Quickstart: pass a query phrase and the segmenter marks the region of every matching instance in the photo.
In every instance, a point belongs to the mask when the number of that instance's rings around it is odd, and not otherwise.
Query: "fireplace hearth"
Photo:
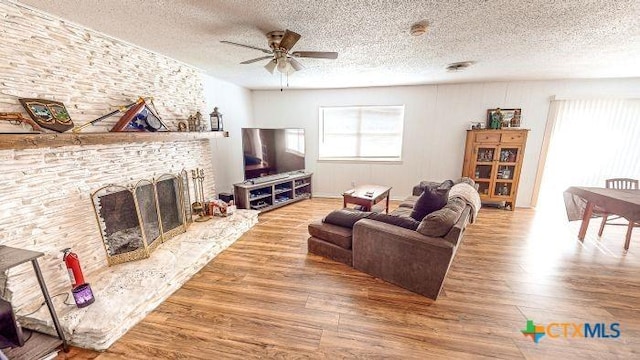
[[[166,174],[152,180],[140,180],[134,186],[108,185],[97,190],[91,196],[97,220],[101,233],[108,263],[110,265],[147,258],[163,242],[177,235],[186,231],[186,217],[184,205],[185,183],[183,176],[187,172],[182,172],[177,175]]]

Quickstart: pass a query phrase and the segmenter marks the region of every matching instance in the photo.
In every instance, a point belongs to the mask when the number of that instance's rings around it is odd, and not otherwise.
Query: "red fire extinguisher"
[[[65,262],[66,266],[72,286],[72,289],[76,287],[85,283],[85,282],[81,268],[79,259],[77,254],[72,252],[70,248],[67,248],[62,251],[64,252],[63,261]]]

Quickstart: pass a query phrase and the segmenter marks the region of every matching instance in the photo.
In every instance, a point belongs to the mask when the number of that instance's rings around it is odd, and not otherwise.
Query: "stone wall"
[[[69,291],[70,284],[60,250],[69,247],[79,254],[86,281],[96,281],[91,274],[107,266],[106,258],[98,225],[95,217],[90,194],[103,186],[110,184],[134,185],[139,179],[150,179],[166,173],[177,173],[184,169],[204,168],[206,197],[211,197],[214,192],[213,166],[208,141],[197,141],[162,143],[157,142],[113,145],[74,146],[51,149],[47,148],[30,150],[0,150],[0,197],[2,204],[0,211],[0,244],[44,252],[45,256],[39,260],[49,291],[53,295]],[[10,300],[17,309],[36,309],[43,300],[31,264],[24,264],[9,271],[4,297]]]
[[[0,51],[2,58],[0,65],[0,112],[25,112],[19,102],[18,98],[39,98],[63,101],[75,125],[80,125],[113,111],[142,97],[153,97],[158,113],[171,129],[175,131],[177,122],[198,111],[206,114],[201,71],[177,61],[82,27],[4,0],[0,0]],[[109,130],[120,117],[116,115],[83,130],[87,132]]]
[[[18,98],[40,98],[60,101],[65,104],[74,123],[80,125],[106,114],[141,97],[153,97],[158,113],[172,131],[177,122],[198,111],[205,112],[202,74],[200,70],[177,61],[6,0],[0,0],[0,54],[0,112],[24,112]],[[68,277],[62,262],[60,250],[68,246],[79,254],[87,282],[92,282],[91,274],[107,265],[99,231],[91,204],[90,193],[109,183],[128,184],[169,172],[174,173],[183,169],[204,168],[206,173],[205,187],[212,196],[214,191],[212,155],[207,141],[163,143],[155,142],[101,146],[76,146],[30,150],[0,150],[0,244],[36,250],[47,254],[40,261],[51,295],[69,291]],[[37,308],[42,299],[32,268],[27,263],[0,275],[0,296],[10,299],[15,307],[24,311]],[[88,128],[82,132],[108,131],[120,119],[117,115]]]

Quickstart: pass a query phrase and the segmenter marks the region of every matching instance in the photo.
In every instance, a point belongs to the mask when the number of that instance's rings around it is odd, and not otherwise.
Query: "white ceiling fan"
[[[257,50],[269,55],[241,62],[241,64],[249,64],[263,60],[269,59],[270,61],[265,65],[265,69],[271,73],[276,69],[282,73],[289,74],[303,69],[304,67],[296,58],[308,58],[335,59],[339,56],[337,52],[305,51],[300,51],[290,52],[291,49],[302,36],[288,29],[284,31],[273,31],[266,34],[270,49],[260,48],[228,41],[221,41],[221,43]]]

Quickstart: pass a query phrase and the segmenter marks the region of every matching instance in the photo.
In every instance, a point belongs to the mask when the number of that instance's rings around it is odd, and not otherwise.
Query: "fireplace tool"
[[[198,217],[194,220],[197,222],[202,222],[210,220],[212,218],[209,216],[205,216],[206,212],[204,200],[204,192],[203,188],[204,174],[204,170],[197,168],[194,170],[192,170],[192,175],[194,187],[195,199],[196,200],[192,205],[193,213],[198,214]]]

